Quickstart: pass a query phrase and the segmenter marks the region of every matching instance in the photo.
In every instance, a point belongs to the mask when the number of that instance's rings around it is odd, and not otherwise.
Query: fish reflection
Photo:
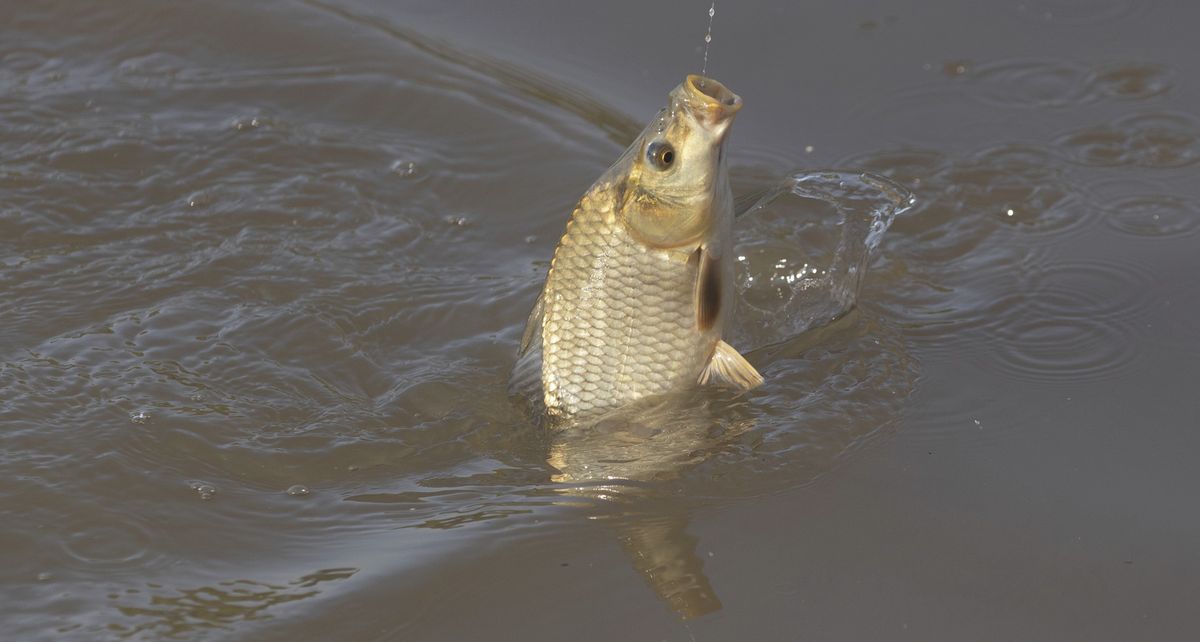
[[[703,571],[703,561],[696,551],[697,539],[687,533],[688,515],[686,504],[663,493],[661,482],[670,480],[713,455],[755,425],[748,406],[732,398],[733,393],[699,389],[693,393],[639,403],[586,423],[581,421],[552,433],[547,461],[557,471],[551,480],[566,485],[562,495],[596,502],[602,509],[596,519],[610,524],[635,567],[658,596],[683,618],[698,617],[721,609],[721,602]]]

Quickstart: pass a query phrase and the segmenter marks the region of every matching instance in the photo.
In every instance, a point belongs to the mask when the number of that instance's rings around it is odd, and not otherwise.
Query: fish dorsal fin
[[[701,332],[707,332],[713,328],[720,314],[722,306],[722,289],[720,265],[718,259],[706,249],[702,248],[695,251],[698,264],[697,280],[695,287],[695,303],[697,328]]]
[[[723,341],[719,341],[709,362],[701,374],[698,381],[702,385],[711,384],[731,387],[744,390],[749,390],[763,383],[763,378],[750,363],[731,346]]]

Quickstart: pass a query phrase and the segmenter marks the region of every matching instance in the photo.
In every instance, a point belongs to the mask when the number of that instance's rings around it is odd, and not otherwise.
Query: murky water
[[[708,6],[416,3],[401,8],[367,0],[171,3],[132,0],[101,6],[16,0],[0,5],[0,469],[1,625],[4,639],[1195,639],[1200,582],[1196,383],[1200,370],[1200,64],[1193,34],[1200,12],[1182,4],[1144,1],[785,5],[753,2],[717,7],[707,70],[746,99],[729,146],[735,190],[747,194],[805,169],[865,170],[888,178],[917,196],[871,256],[855,310],[831,324],[810,323],[811,298],[774,323],[780,296],[829,258],[837,202],[791,196],[738,222],[746,302],[736,336],[768,382],[745,397],[705,391],[650,431],[597,429],[546,436],[505,391],[521,329],[570,206],[639,130],[685,73],[700,68]]]

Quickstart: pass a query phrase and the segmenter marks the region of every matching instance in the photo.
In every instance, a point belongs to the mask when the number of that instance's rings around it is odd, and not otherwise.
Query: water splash
[[[911,208],[916,201],[910,192],[886,178],[866,173],[835,171],[816,171],[791,175],[769,190],[744,212],[737,225],[739,307],[734,332],[737,345],[758,347],[781,342],[836,320],[855,307],[868,262],[895,217]]]
[[[713,19],[715,15],[715,0],[708,11],[709,20],[706,34],[704,39],[705,43],[704,56],[701,76],[705,76],[706,72],[709,48],[712,38],[712,29]]]

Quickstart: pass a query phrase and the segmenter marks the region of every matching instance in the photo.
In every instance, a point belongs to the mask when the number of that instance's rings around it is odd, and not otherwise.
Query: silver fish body
[[[762,379],[740,355],[720,339],[734,302],[732,234],[733,204],[723,153],[724,139],[741,100],[717,81],[691,75],[670,94],[670,104],[580,200],[557,247],[539,300],[530,316],[522,348],[522,359],[539,360],[542,399],[550,415],[577,416],[615,409],[645,397],[673,392],[698,383],[723,383],[744,388],[754,387]]]

